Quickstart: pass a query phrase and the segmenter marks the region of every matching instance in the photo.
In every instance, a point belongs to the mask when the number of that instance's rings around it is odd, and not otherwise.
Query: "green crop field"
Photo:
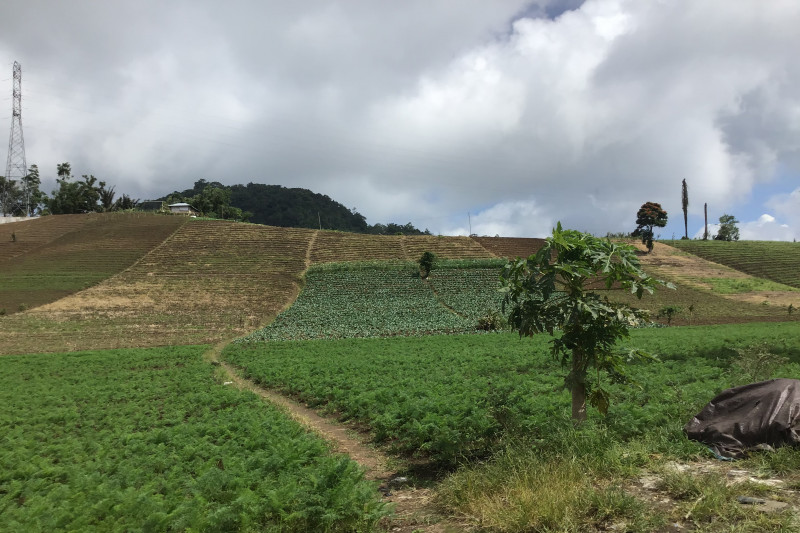
[[[503,333],[478,336],[451,336],[393,339],[361,339],[232,345],[223,353],[226,360],[242,368],[245,374],[266,387],[279,389],[309,404],[319,406],[370,426],[379,442],[388,442],[400,452],[421,454],[443,462],[456,462],[463,457],[488,455],[507,429],[542,438],[562,424],[569,424],[569,398],[563,387],[563,370],[549,357],[547,336],[520,340],[515,334]],[[787,323],[635,330],[628,344],[654,352],[663,362],[635,365],[634,374],[642,389],[614,388],[618,398],[604,422],[612,431],[627,438],[661,430],[668,430],[670,438],[682,440],[680,428],[707,400],[742,377],[728,373],[733,348],[762,341],[768,342],[776,353],[787,355],[794,362],[778,370],[785,376],[800,376],[800,323]]]
[[[305,288],[292,307],[280,315],[268,326],[247,336],[241,342],[327,338],[378,337],[401,335],[412,336],[476,331],[477,319],[491,311],[499,311],[501,297],[498,288],[499,267],[497,260],[474,260],[448,261],[432,272],[427,280],[420,279],[418,265],[408,262],[360,263],[331,263],[311,267],[306,274]]]
[[[800,244],[785,242],[747,241],[727,242],[723,241],[675,240],[664,243],[702,258],[725,265],[750,275],[798,288],[800,288]]]
[[[0,358],[0,391],[2,439],[0,459],[0,531],[368,531],[385,512],[372,484],[365,482],[359,468],[346,457],[331,455],[325,444],[252,394],[218,383],[213,376],[213,367],[202,361],[203,347],[183,347]]]
[[[427,279],[420,279],[417,263],[401,261],[333,263],[312,266],[306,273],[304,289],[292,306],[266,327],[235,342],[249,342],[327,338],[412,336],[477,332],[479,319],[501,311],[500,274],[504,259],[441,260]],[[673,306],[682,309],[674,319],[675,324],[706,324],[754,321],[791,320],[800,317],[800,313],[791,316],[782,308],[726,299],[718,294],[680,285],[676,290],[662,288],[640,300],[625,291],[616,290],[606,291],[610,299],[650,310],[654,320],[662,307]]]

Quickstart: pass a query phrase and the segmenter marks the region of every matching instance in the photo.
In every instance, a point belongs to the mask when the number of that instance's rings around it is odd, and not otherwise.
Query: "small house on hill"
[[[170,212],[174,214],[180,214],[190,216],[195,216],[200,213],[195,209],[188,203],[176,203],[168,205]]]

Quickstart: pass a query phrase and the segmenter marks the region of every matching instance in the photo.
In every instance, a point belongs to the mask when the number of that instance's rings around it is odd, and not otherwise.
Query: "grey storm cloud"
[[[200,177],[231,184],[251,181],[309,188],[356,208],[372,222],[408,221],[436,232],[534,236],[546,233],[557,222],[593,232],[631,231],[637,207],[646,201],[659,201],[678,221],[680,179],[690,182],[691,216],[701,217],[703,201],[723,209],[744,208],[762,184],[800,173],[800,69],[794,51],[800,48],[800,7],[793,1],[720,0],[643,2],[629,0],[493,1],[205,2],[12,1],[4,4],[0,27],[0,57],[10,73],[14,59],[23,64],[23,113],[29,163],[37,163],[51,179],[57,162],[70,161],[76,173],[92,173],[134,197],[150,198],[188,187]],[[754,235],[779,238],[800,233],[797,220],[785,206],[794,199],[790,189],[753,208]],[[756,224],[765,213],[776,222]]]

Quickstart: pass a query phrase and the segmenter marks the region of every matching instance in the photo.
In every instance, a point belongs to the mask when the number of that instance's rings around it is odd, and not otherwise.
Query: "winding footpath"
[[[392,504],[395,513],[385,524],[387,531],[402,533],[422,532],[431,533],[452,533],[471,530],[468,525],[454,522],[440,515],[432,502],[433,494],[431,489],[414,487],[397,470],[398,461],[366,443],[358,433],[329,418],[321,416],[313,410],[293,400],[274,391],[266,389],[241,376],[235,367],[219,359],[220,355],[230,341],[223,341],[208,350],[204,356],[205,361],[218,367],[224,382],[229,382],[241,389],[251,391],[265,400],[280,407],[286,414],[305,427],[330,443],[335,452],[346,454],[364,469],[366,479],[380,483],[379,489],[385,502]]]

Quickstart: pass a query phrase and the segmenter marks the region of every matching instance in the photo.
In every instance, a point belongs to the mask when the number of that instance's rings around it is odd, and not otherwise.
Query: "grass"
[[[7,531],[139,530],[144,531],[188,530],[199,531],[370,531],[385,511],[371,483],[364,482],[360,469],[346,457],[331,455],[325,444],[251,393],[220,384],[213,376],[213,367],[202,362],[203,346],[179,348],[0,357],[0,400],[4,406],[0,419],[4,444],[0,453],[0,529]]]
[[[347,262],[358,262],[371,259],[381,261],[417,261],[424,251],[431,251],[438,257],[445,259],[467,259],[490,258],[494,255],[472,238],[464,237],[402,236],[367,235],[341,232],[319,231],[310,255],[312,263]]]
[[[466,516],[490,531],[510,532],[515,531],[582,531],[604,529],[615,524],[625,523],[627,531],[652,531],[667,524],[667,516],[651,509],[642,501],[613,482],[623,480],[619,472],[611,472],[594,461],[591,454],[576,452],[569,443],[559,440],[556,446],[525,448],[520,444],[506,448],[494,456],[491,461],[462,469],[444,480],[440,486],[437,495],[439,505]],[[597,443],[596,452],[602,453],[608,449],[607,443]],[[572,432],[571,437],[583,438]]]
[[[466,465],[442,481],[437,492],[437,502],[442,507],[466,517],[489,531],[557,531],[570,532],[620,530],[636,532],[662,531],[677,523],[690,530],[725,532],[730,531],[793,531],[792,511],[769,514],[737,502],[737,497],[746,495],[768,498],[783,498],[768,486],[751,480],[731,485],[724,472],[701,472],[696,463],[674,462],[680,454],[665,454],[660,440],[664,436],[652,435],[626,442],[617,439],[600,425],[554,432],[545,440],[523,440],[511,443],[488,461]],[[643,473],[655,479],[655,488],[641,489],[638,480]],[[800,458],[798,450],[783,449],[782,454]],[[737,468],[749,468],[746,461]]]
[[[652,295],[646,295],[640,300],[624,291],[609,290],[609,299],[627,304],[632,306],[649,310],[651,318],[655,319],[659,310],[672,305],[681,309],[679,314],[671,320],[672,325],[703,325],[773,321],[796,321],[799,317],[788,314],[785,307],[765,305],[727,298],[721,294],[679,283],[675,290],[660,288]],[[667,323],[662,318],[661,323]]]
[[[704,280],[712,285],[712,290],[720,294],[737,294],[751,292],[776,291],[800,291],[800,289],[772,281],[760,278],[733,279],[729,278],[705,278]]]

